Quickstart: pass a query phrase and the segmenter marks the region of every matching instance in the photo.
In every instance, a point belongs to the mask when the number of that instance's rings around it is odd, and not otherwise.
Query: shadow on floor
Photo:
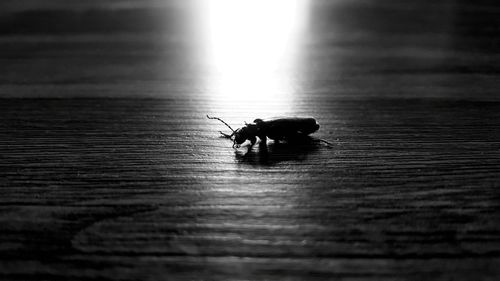
[[[262,141],[255,147],[249,147],[249,151],[242,150],[238,150],[235,152],[235,156],[238,162],[241,163],[260,166],[271,166],[283,162],[300,162],[306,160],[311,155],[318,151],[318,149],[323,148],[327,149],[332,147],[331,146],[321,142],[321,140],[309,136],[305,136],[284,142],[269,141],[268,143]]]

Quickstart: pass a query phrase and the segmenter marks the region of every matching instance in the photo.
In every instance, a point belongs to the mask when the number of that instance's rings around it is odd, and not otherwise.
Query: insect
[[[264,120],[262,119],[256,119],[251,123],[245,123],[244,127],[235,130],[220,118],[207,115],[207,119],[213,119],[218,120],[227,126],[232,132],[232,134],[226,134],[220,131],[219,132],[225,137],[233,140],[233,148],[238,147],[247,140],[249,140],[252,147],[256,142],[258,137],[261,141],[265,143],[267,137],[277,142],[284,140],[292,140],[307,136],[317,131],[320,126],[313,117],[293,117],[273,118]],[[332,144],[324,140],[320,139],[319,140],[329,145]]]

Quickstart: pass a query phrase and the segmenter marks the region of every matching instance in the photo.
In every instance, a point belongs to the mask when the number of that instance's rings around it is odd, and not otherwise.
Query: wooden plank
[[[253,76],[241,80],[240,88],[233,92],[224,91],[224,78],[210,72],[199,56],[197,42],[146,18],[136,27],[112,23],[109,31],[95,21],[91,26],[77,24],[97,17],[101,20],[112,14],[117,21],[159,14],[164,7],[152,0],[126,11],[102,9],[101,4],[90,2],[70,9],[56,1],[47,1],[52,16],[69,19],[72,25],[54,27],[40,26],[23,12],[28,5],[19,1],[3,12],[0,40],[0,280],[233,280],[496,280],[500,274],[500,172],[500,122],[498,34],[498,6],[450,0],[438,3],[416,3],[351,1],[315,2],[311,11],[311,25],[304,49],[295,55],[301,66],[266,82]],[[257,118],[279,115],[314,116],[322,126],[309,142],[294,144],[268,142],[267,151],[259,144],[247,152],[247,148],[232,149],[232,141],[219,137],[218,131],[228,129],[218,121],[206,119],[205,114],[220,116],[236,128]],[[43,19],[47,10],[35,10],[27,13]],[[318,137],[334,143],[330,146],[317,141]],[[93,14],[81,9],[96,6]]]
[[[325,120],[323,137],[335,136],[333,148],[320,143],[297,145],[269,143],[267,158],[257,147],[244,156],[231,148],[231,142],[217,137],[219,125],[201,115],[194,117],[191,107],[171,103],[167,100],[102,99],[70,100],[50,99],[14,100],[2,101],[1,170],[2,194],[2,273],[5,278],[34,279],[40,277],[48,279],[81,278],[156,279],[164,274],[189,279],[205,274],[215,279],[236,278],[278,279],[331,278],[424,278],[443,274],[449,278],[468,279],[481,270],[484,278],[492,278],[498,273],[499,235],[498,192],[500,104],[439,101],[371,101],[367,107],[365,101],[339,101],[316,106],[318,119]],[[336,119],[324,118],[330,111],[335,112]]]

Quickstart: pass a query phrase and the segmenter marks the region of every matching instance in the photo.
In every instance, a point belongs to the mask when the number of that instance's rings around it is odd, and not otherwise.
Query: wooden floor
[[[313,35],[301,56],[303,68],[286,82],[295,93],[247,96],[223,96],[199,68],[190,43],[163,41],[153,34],[137,32],[105,34],[53,33],[33,27],[0,35],[0,280],[497,280],[500,275],[500,58],[497,18],[500,7],[456,1],[405,6],[394,0],[372,5],[363,1],[340,1],[336,4],[317,4],[313,13],[323,20],[313,21]],[[206,119],[205,114],[220,116],[235,127],[274,114],[314,115],[322,127],[312,138],[303,142],[257,145],[247,152],[246,148],[233,149],[231,141],[219,137],[218,130],[227,130],[220,122]],[[24,19],[13,11],[12,22],[20,23]],[[330,141],[332,146],[319,142],[318,138]]]

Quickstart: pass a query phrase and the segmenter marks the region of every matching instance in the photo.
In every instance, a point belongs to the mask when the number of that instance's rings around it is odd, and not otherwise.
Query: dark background
[[[250,45],[236,59],[234,77],[205,56],[198,1],[1,1],[0,10],[0,280],[228,280],[350,280],[496,280],[500,273],[500,190],[500,120],[499,81],[500,6],[494,1],[309,1],[307,24],[291,57],[293,66],[266,64],[271,57],[246,59],[254,49],[270,47],[255,34],[239,37]],[[268,142],[267,152],[259,144],[246,154],[246,148],[233,149],[229,140],[218,137],[218,130],[227,130],[222,124],[205,118],[206,114],[219,116],[236,128],[259,117],[282,115],[313,115],[322,126],[309,142],[294,144]],[[317,137],[333,142],[331,147],[317,141]],[[255,14],[255,25],[264,19],[260,13]],[[262,72],[275,75],[264,81]],[[253,59],[258,67],[248,72]],[[269,71],[268,66],[278,66],[278,71]],[[275,21],[283,19],[277,11]]]

